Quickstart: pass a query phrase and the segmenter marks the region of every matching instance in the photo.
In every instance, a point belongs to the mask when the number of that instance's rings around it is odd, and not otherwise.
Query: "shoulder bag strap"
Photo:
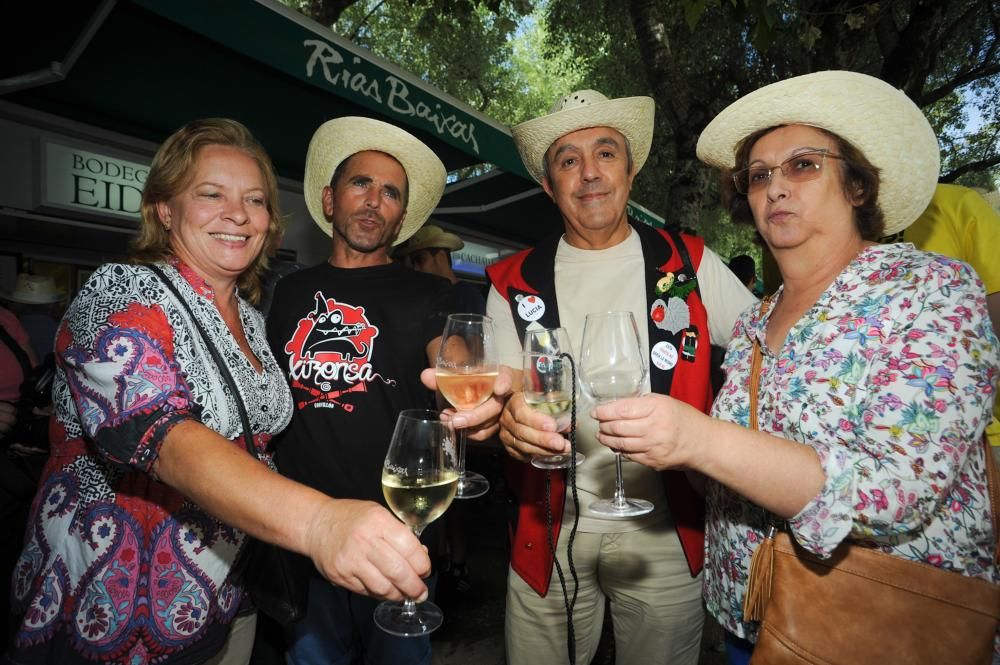
[[[252,430],[246,408],[233,377],[214,344],[188,304],[176,287],[157,266],[150,264],[145,264],[172,293],[177,301],[184,309],[200,334],[228,388],[232,393],[237,404],[244,432],[245,445],[248,453],[253,457],[259,459],[253,440]]]
[[[749,382],[750,425],[750,429],[754,430],[758,430],[758,395],[760,386],[762,357],[762,352],[758,337],[755,335],[751,362]],[[769,309],[771,302],[771,297],[767,295],[761,302],[759,315],[762,320]]]
[[[0,339],[10,350],[14,356],[22,370],[22,376],[24,380],[27,380],[31,374],[32,368],[28,354],[4,327],[0,324]]]

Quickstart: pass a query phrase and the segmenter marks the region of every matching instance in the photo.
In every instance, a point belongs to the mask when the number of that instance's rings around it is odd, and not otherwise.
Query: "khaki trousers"
[[[237,616],[231,624],[230,634],[223,648],[214,656],[204,663],[204,665],[246,665],[250,662],[255,638],[257,618],[257,612],[242,616]]]
[[[701,574],[692,579],[672,522],[666,521],[640,530],[617,534],[577,533],[573,551],[580,587],[574,613],[577,664],[586,665],[592,660],[600,639],[605,607],[605,596],[611,600],[617,665],[697,665],[704,617],[701,595]],[[540,597],[514,571],[509,570],[505,635],[508,664],[568,663],[565,603],[555,571],[546,597]],[[566,577],[568,594],[572,598],[572,583],[566,558],[567,529],[564,524],[557,546],[557,556]]]

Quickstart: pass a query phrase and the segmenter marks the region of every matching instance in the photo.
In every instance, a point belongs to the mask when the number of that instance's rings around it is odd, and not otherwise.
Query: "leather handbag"
[[[255,607],[282,625],[287,625],[300,619],[304,616],[308,600],[308,588],[313,564],[308,558],[264,541],[248,536],[248,541],[230,572],[230,579],[236,581],[249,593]],[[214,360],[225,383],[237,403],[242,424],[246,450],[253,457],[259,459],[253,440],[253,435],[246,408],[233,378],[215,346],[183,297],[158,267],[147,264],[149,268],[172,293],[177,301],[186,311]]]
[[[745,621],[762,621],[750,665],[842,665],[905,663],[914,665],[991,663],[1000,615],[1000,585],[848,542],[842,543],[829,559],[821,559],[800,547],[789,534],[772,527],[752,557],[744,606]],[[993,563],[1000,561],[1000,476],[984,437],[994,536],[998,538]],[[761,349],[755,342],[751,371],[751,427],[757,430],[757,401],[760,377]]]

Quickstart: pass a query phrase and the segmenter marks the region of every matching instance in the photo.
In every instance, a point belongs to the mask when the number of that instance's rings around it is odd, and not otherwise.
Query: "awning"
[[[558,228],[560,221],[553,205],[525,172],[507,127],[274,0],[105,0],[82,0],[59,7],[59,21],[51,20],[52,7],[43,3],[15,3],[5,9],[5,28],[20,39],[0,42],[0,99],[156,143],[191,119],[209,116],[229,116],[246,124],[267,148],[281,176],[301,182],[304,158],[311,134],[325,120],[346,115],[363,115],[396,123],[419,137],[439,155],[449,171],[482,163],[494,164],[500,169],[475,180],[451,185],[439,211],[442,217],[469,229],[529,244]]]

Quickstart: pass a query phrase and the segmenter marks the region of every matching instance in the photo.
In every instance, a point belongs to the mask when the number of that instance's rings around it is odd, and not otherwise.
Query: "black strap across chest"
[[[227,387],[232,394],[238,408],[243,428],[244,439],[247,452],[253,457],[258,458],[257,450],[253,442],[253,434],[246,408],[236,383],[216,347],[189,305],[176,287],[156,265],[146,264],[147,268],[153,272],[175,297],[176,301],[182,306],[195,326],[203,341],[210,353]]]

